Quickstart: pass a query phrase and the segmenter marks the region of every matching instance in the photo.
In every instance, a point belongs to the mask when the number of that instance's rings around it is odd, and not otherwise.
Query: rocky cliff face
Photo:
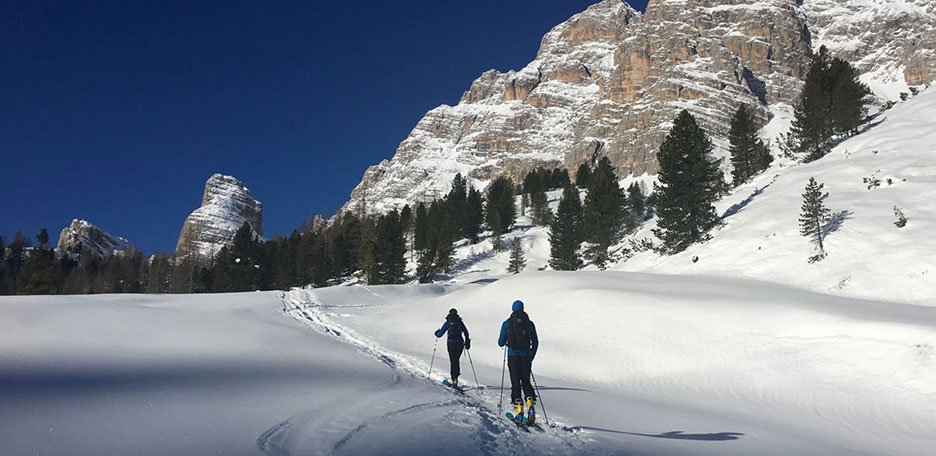
[[[604,0],[557,26],[544,36],[537,57],[522,70],[503,73],[491,69],[475,80],[456,106],[443,105],[429,111],[400,145],[394,157],[368,169],[343,210],[364,204],[369,212],[381,212],[415,202],[432,200],[445,193],[457,171],[472,178],[475,186],[499,175],[519,177],[536,166],[563,166],[573,171],[582,163],[594,163],[602,156],[609,156],[619,176],[657,172],[656,152],[678,111],[688,109],[713,138],[717,148],[725,153],[728,122],[740,103],[748,104],[762,123],[770,119],[769,105],[793,102],[800,88],[817,35],[835,51],[862,62],[865,71],[881,68],[902,68],[908,83],[932,82],[936,58],[927,58],[935,47],[931,28],[921,26],[908,35],[894,33],[901,19],[933,23],[933,0],[897,0],[907,6],[897,14],[882,0],[817,0],[805,3],[795,0],[651,0],[644,15],[620,0]],[[865,33],[855,36],[850,28],[838,27],[837,13],[843,8],[860,13],[852,23]],[[846,37],[861,40],[861,46],[834,46]],[[877,23],[879,17],[892,18],[888,26]],[[912,36],[913,44],[893,42]]]
[[[69,254],[86,255],[101,257],[138,251],[137,247],[125,239],[110,234],[84,220],[75,219],[61,231],[56,250],[59,255]]]
[[[190,214],[185,221],[173,257],[180,259],[194,253],[202,259],[213,257],[223,246],[231,242],[237,230],[247,221],[257,235],[262,237],[262,203],[253,199],[249,190],[242,182],[231,176],[213,174],[206,183],[201,206]]]

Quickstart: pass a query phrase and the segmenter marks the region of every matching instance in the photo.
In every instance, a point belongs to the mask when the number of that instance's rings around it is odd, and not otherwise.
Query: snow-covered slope
[[[613,268],[622,270],[649,271],[673,274],[709,274],[757,278],[830,293],[936,305],[936,238],[930,235],[936,228],[936,148],[936,87],[884,112],[867,126],[864,132],[837,145],[829,155],[813,163],[772,168],[749,183],[739,187],[717,205],[725,225],[714,232],[711,242],[693,246],[680,254],[662,257],[650,252],[642,252]],[[826,204],[834,214],[825,243],[828,258],[814,264],[807,264],[807,258],[816,253],[806,238],[799,234],[798,220],[804,189],[810,177],[815,177],[829,194]],[[905,213],[908,221],[903,229],[896,226],[895,205]],[[652,222],[636,234],[634,238],[651,238]],[[869,186],[865,179],[880,180],[879,186]]]
[[[448,285],[357,286],[283,292],[177,296],[0,297],[0,450],[12,455],[183,454],[405,454],[790,455],[926,455],[935,447],[936,385],[936,308],[834,297],[766,283],[729,278],[675,276],[604,271],[564,273],[529,270],[512,277],[490,270],[486,279]],[[504,419],[500,389],[503,354],[494,341],[512,300],[520,298],[536,324],[541,342],[533,370],[540,394],[539,411],[546,432],[525,433]],[[472,350],[462,358],[462,383],[471,387],[464,396],[439,385],[449,364],[444,348],[433,354],[433,335],[450,307],[457,307],[472,335]]]

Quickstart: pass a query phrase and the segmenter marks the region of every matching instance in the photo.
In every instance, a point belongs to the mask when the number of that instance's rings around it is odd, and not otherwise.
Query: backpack
[[[462,320],[459,318],[455,319],[447,318],[449,322],[448,333],[448,338],[452,340],[462,340],[463,338],[462,334],[463,332],[461,324]]]
[[[512,312],[509,321],[507,346],[516,350],[529,350],[532,346],[532,337],[531,324],[528,316],[523,310]]]

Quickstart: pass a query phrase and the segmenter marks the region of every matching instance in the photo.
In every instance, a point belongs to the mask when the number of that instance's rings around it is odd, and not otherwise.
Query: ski
[[[526,417],[522,416],[518,419],[512,412],[506,412],[506,417],[516,424],[520,427],[529,432],[531,428],[540,431],[546,430],[536,422],[530,422]]]

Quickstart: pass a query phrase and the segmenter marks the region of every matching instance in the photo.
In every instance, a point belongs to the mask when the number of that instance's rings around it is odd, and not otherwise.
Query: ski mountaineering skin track
[[[335,337],[360,349],[362,353],[385,364],[391,377],[385,382],[330,401],[316,408],[289,418],[266,431],[257,440],[257,446],[266,455],[311,454],[354,454],[371,450],[384,454],[433,454],[433,443],[447,454],[611,454],[590,442],[581,431],[553,423],[543,427],[544,432],[530,432],[505,419],[497,406],[500,390],[482,385],[469,387],[463,394],[441,385],[441,375],[433,375],[431,381],[425,377],[430,367],[424,362],[383,348],[369,339],[334,321],[330,312],[346,306],[329,306],[321,303],[313,292],[304,289],[282,293],[283,312],[304,323],[317,332]],[[384,429],[390,430],[400,442],[386,442]]]

